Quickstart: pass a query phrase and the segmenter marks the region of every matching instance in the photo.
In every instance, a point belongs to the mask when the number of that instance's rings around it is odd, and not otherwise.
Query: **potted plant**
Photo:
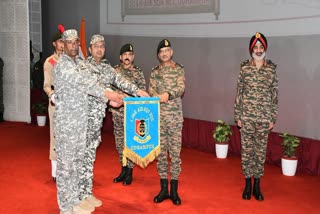
[[[281,165],[283,174],[289,176],[294,176],[296,172],[297,164],[298,161],[296,155],[295,157],[297,147],[299,146],[300,140],[298,137],[292,135],[287,132],[285,132],[279,135],[279,136],[283,138],[281,145],[283,149],[283,156],[281,159]]]
[[[232,131],[230,125],[221,120],[217,120],[217,125],[213,132],[213,137],[216,143],[215,146],[216,154],[217,158],[227,158],[229,139],[230,141],[230,136],[232,135]]]
[[[47,102],[37,102],[39,103],[35,103],[32,105],[32,109],[36,115],[37,119],[37,122],[38,126],[45,126],[46,122],[46,120],[48,108]]]

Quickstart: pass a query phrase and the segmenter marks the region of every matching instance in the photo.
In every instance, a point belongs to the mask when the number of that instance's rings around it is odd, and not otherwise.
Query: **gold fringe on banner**
[[[131,150],[126,146],[124,147],[123,154],[123,166],[126,166],[127,164],[127,158],[129,159],[141,167],[144,168],[157,157],[160,153],[160,145],[159,145],[149,153],[145,158],[141,158],[138,154]]]

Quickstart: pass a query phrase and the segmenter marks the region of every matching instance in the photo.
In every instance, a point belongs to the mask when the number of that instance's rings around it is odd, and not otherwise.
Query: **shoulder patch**
[[[241,68],[242,66],[246,66],[250,65],[250,60],[245,60],[245,61],[241,63]]]
[[[278,66],[270,60],[266,60],[267,64],[267,66],[272,68],[274,69]]]
[[[176,62],[174,63],[182,68],[183,68],[185,67],[181,64]]]
[[[139,67],[135,65],[132,67],[137,70],[141,71],[143,70]]]
[[[152,68],[152,70],[156,70],[159,69],[159,65],[156,65],[156,66]]]

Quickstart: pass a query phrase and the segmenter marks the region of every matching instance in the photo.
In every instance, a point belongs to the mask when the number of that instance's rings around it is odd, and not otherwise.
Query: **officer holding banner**
[[[155,96],[160,98],[160,145],[161,151],[157,158],[158,162],[157,165],[157,169],[160,176],[160,181],[161,189],[158,195],[154,197],[154,202],[159,203],[166,199],[170,198],[175,205],[181,205],[181,200],[178,194],[178,180],[181,170],[180,163],[181,165],[181,159],[180,157],[183,119],[182,104],[182,98],[185,88],[185,75],[183,66],[177,63],[172,60],[173,52],[170,41],[165,39],[158,44],[157,53],[160,64],[153,68],[150,78],[149,92],[150,96]],[[168,190],[168,153],[171,160],[170,163],[170,175],[171,179],[170,184],[170,196]]]
[[[134,164],[130,159],[127,159],[127,165],[123,167],[123,161],[124,139],[124,110],[123,106],[120,108],[113,108],[115,107],[110,108],[112,115],[114,127],[114,132],[116,144],[116,148],[118,152],[121,166],[122,166],[121,171],[118,177],[114,178],[113,182],[116,183],[121,182],[125,185],[130,185],[132,181],[132,176]],[[146,84],[143,72],[139,67],[133,64],[134,60],[134,53],[132,44],[126,44],[121,47],[120,54],[120,60],[121,64],[115,66],[116,72],[120,74],[127,79],[136,85],[140,90],[146,90]],[[114,88],[114,90],[126,96],[131,96],[118,89]]]

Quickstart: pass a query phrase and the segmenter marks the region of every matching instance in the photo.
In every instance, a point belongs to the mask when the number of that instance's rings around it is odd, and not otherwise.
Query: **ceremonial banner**
[[[135,163],[143,168],[153,161],[160,152],[160,110],[159,98],[137,98],[129,97],[124,99],[124,131],[125,135],[124,138],[123,165],[125,166],[127,161],[126,158],[130,159]]]

